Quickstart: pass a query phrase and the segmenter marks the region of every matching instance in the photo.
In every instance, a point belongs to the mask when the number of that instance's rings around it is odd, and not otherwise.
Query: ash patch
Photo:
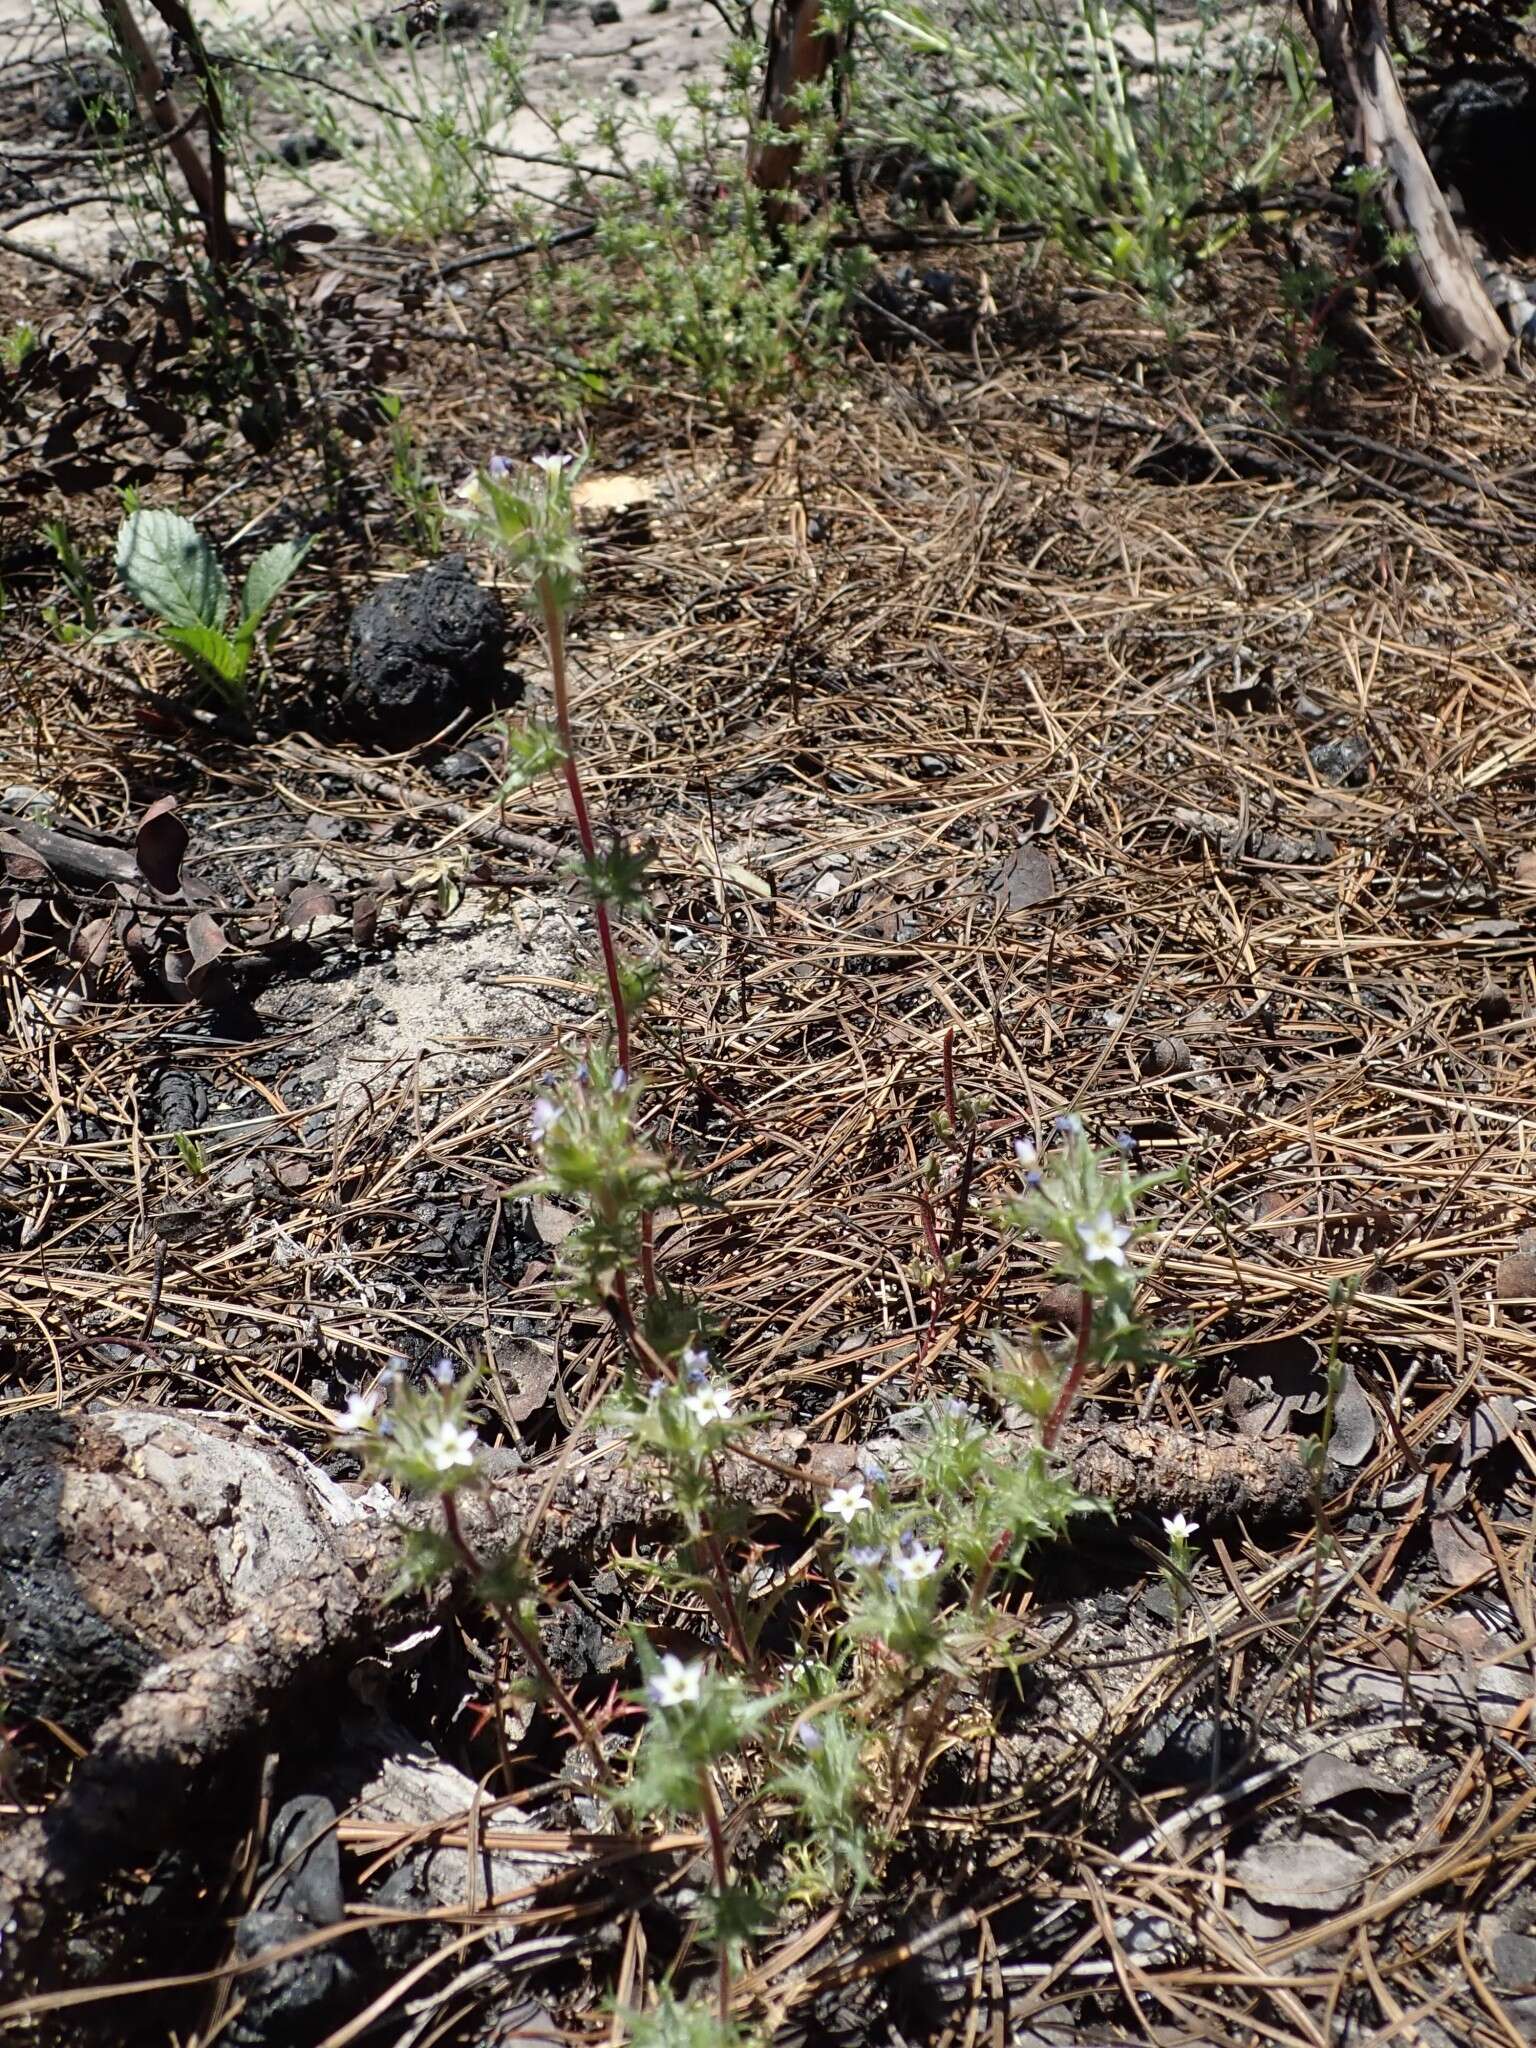
[[[525,1066],[571,1012],[572,962],[583,954],[579,919],[561,907],[532,896],[514,901],[507,914],[474,919],[464,914],[440,924],[421,943],[405,943],[389,962],[365,964],[346,984],[332,984],[337,1006],[320,1027],[326,1050],[309,1072],[318,1083],[329,1077],[335,1106],[341,1114],[364,1112],[383,1087],[423,1065],[431,1067],[430,1079],[453,1096]],[[303,991],[310,1010],[319,991],[312,982]]]

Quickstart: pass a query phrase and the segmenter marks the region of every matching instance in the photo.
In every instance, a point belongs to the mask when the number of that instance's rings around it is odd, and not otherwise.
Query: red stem
[[[714,1787],[707,1768],[701,1768],[699,1775],[700,1796],[711,1848],[712,1861],[717,1892],[723,1895],[728,1886],[728,1863],[721,1815]],[[718,2016],[723,2027],[729,2024],[731,2001],[731,1985],[728,1947],[722,1942],[718,1959]]]
[[[735,1602],[734,1593],[719,1537],[707,1529],[702,1532],[705,1548],[721,1595],[721,1616],[734,1654],[743,1667],[749,1666],[751,1661],[746,1635]],[[717,1469],[712,1462],[712,1474],[717,1491],[720,1483]]]
[[[570,1731],[588,1755],[601,1782],[611,1785],[614,1776],[595,1734],[549,1664],[538,1641],[508,1606],[498,1602],[490,1603],[547,1690]],[[449,1491],[441,1496],[447,1530],[452,1546],[472,1579],[479,1580],[485,1569],[462,1527],[454,1494]]]
[[[654,1298],[657,1292],[657,1282],[655,1264],[654,1229],[654,1215],[648,1210],[642,1215],[641,1232],[641,1251],[642,1283],[647,1298]]]
[[[564,776],[583,853],[590,866],[597,867],[597,846],[577,766],[573,725],[571,718],[562,615],[547,577],[540,577],[537,590],[553,681],[557,725],[562,751]],[[614,1020],[617,1063],[628,1077],[630,1066],[630,1032],[607,905],[599,900],[595,905],[595,918]]]
[[[975,1166],[978,1126],[974,1121],[968,1130],[966,1150],[955,1195],[948,1249],[951,1253],[960,1246],[967,1220]]]
[[[1093,1311],[1090,1297],[1085,1289],[1079,1295],[1077,1345],[1073,1362],[1043,1429],[1043,1441],[1046,1448],[1053,1448],[1059,1431],[1086,1372],[1092,1331]]]

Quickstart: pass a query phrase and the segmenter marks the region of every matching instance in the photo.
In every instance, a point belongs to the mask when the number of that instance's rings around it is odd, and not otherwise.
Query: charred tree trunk
[[[1415,283],[1426,325],[1437,342],[1489,369],[1504,361],[1511,341],[1498,317],[1415,132],[1393,66],[1388,35],[1379,0],[1302,0],[1303,12],[1318,47],[1340,128],[1367,167],[1384,173],[1382,200],[1389,226],[1413,241],[1405,263]]]
[[[748,168],[752,184],[767,196],[765,204],[771,220],[784,217],[801,160],[803,116],[796,98],[803,88],[824,83],[843,47],[843,36],[818,30],[825,0],[774,0],[767,36],[767,56],[758,124],[749,149]]]
[[[0,1627],[11,1715],[43,1718],[92,1743],[59,1798],[0,1837],[0,1987],[16,1987],[48,1970],[64,1912],[128,1859],[151,1859],[222,1758],[271,1732],[398,1624],[399,1527],[371,1498],[342,1488],[300,1454],[238,1418],[148,1408],[72,1418],[30,1411],[0,1421]],[[1291,1445],[1128,1423],[1066,1430],[1060,1456],[1075,1485],[1125,1514],[1191,1513],[1206,1526],[1306,1521],[1314,1510],[1313,1479]],[[629,1469],[623,1443],[607,1443],[550,1476],[543,1468],[500,1470],[460,1508],[470,1541],[486,1556],[520,1543],[549,1579],[581,1582],[622,1552],[675,1537],[675,1510],[644,1472]],[[816,1445],[794,1432],[766,1433],[723,1466],[722,1482],[743,1514],[790,1515],[859,1473],[857,1444]],[[896,1467],[899,1443],[866,1444]],[[405,1511],[430,1523],[436,1509]]]

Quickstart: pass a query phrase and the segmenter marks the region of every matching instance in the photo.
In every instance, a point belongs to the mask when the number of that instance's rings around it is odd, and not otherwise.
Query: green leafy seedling
[[[278,543],[258,555],[246,575],[230,630],[231,604],[228,582],[217,556],[188,519],[164,509],[134,508],[119,528],[116,546],[116,571],[127,590],[164,623],[153,637],[183,653],[203,683],[239,711],[247,705],[247,673],[262,622],[309,552],[309,537]]]
[[[206,1177],[208,1169],[206,1155],[198,1140],[186,1132],[178,1131],[171,1135],[183,1168],[193,1180],[200,1180]]]
[[[66,520],[53,518],[43,523],[41,533],[55,554],[65,583],[81,614],[79,624],[64,620],[57,606],[44,606],[42,615],[61,644],[69,645],[92,638],[100,625],[88,571]]]

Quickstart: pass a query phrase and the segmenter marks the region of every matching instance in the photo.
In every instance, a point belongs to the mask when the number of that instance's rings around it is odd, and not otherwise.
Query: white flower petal
[[[686,1664],[672,1652],[663,1656],[659,1669],[648,1679],[647,1689],[654,1703],[664,1708],[697,1702],[701,1694],[703,1667],[700,1662]]]
[[[845,1486],[833,1487],[822,1503],[824,1515],[849,1525],[870,1508],[871,1504],[862,1481],[855,1481]]]

